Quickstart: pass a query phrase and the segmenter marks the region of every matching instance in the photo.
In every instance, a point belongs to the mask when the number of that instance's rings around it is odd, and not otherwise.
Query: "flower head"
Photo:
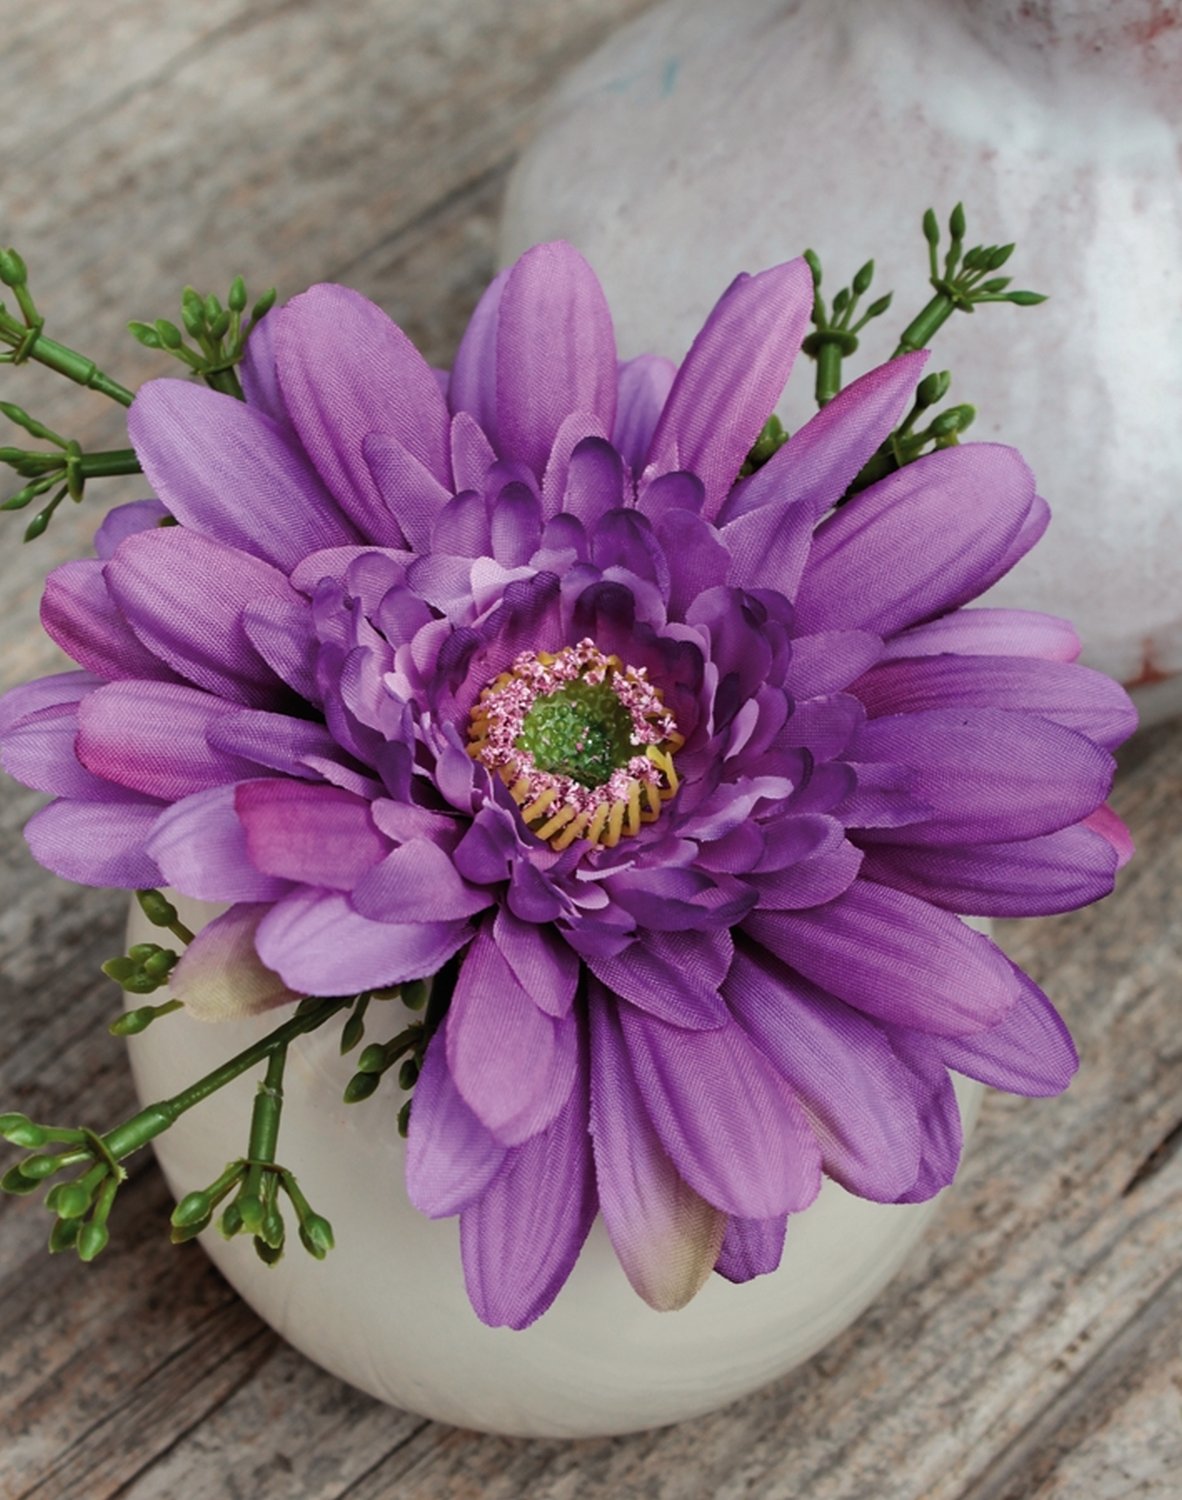
[[[408,1140],[408,1191],[425,1214],[459,1215],[465,1272],[476,1312],[489,1323],[525,1326],[560,1290],[598,1210],[633,1286],[656,1308],[682,1306],[713,1270],[742,1281],[778,1264],[788,1215],[809,1206],[824,1174],[878,1202],[916,1202],[952,1180],[961,1141],[948,1069],[1024,1094],[1059,1092],[1076,1067],[1068,1033],[1038,988],[960,916],[1063,911],[1106,894],[1129,843],[1104,801],[1133,714],[1121,689],[1073,661],[1079,645],[1067,623],[1032,613],[963,608],[1035,544],[1048,514],[1019,455],[995,444],[962,445],[923,458],[833,508],[910,398],[924,355],[900,357],[849,386],[749,478],[737,478],[798,352],[813,293],[802,261],[733,282],[680,366],[648,357],[619,364],[603,291],[576,251],[557,243],[534,248],[489,287],[444,379],[375,306],[343,287],[317,286],[267,317],[250,338],[243,402],[176,381],[147,384],[130,412],[131,439],[159,498],[114,512],[97,536],[98,559],[67,564],[48,579],[43,621],[82,669],[17,689],[0,707],[5,765],[57,797],[27,829],[34,855],[67,879],[129,888],[163,884],[231,908],[199,935],[175,972],[177,993],[204,1016],[454,972],[454,995],[418,1078]]]

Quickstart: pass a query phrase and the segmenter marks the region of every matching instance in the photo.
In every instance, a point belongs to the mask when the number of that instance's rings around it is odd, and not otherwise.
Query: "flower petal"
[[[732,1216],[728,1218],[723,1242],[715,1268],[719,1274],[732,1283],[743,1283],[776,1270],[781,1262],[787,1228],[788,1215],[779,1215],[768,1219],[745,1219]]]
[[[494,937],[497,947],[523,990],[548,1016],[561,1017],[568,1013],[573,1003],[579,979],[579,961],[572,949],[550,928],[522,921],[506,907],[500,907],[495,916]]]
[[[624,1003],[619,1014],[636,1084],[663,1147],[686,1182],[708,1202],[730,1214],[750,1218],[766,1218],[808,1207],[820,1189],[820,1153],[815,1137],[792,1090],[734,1022],[713,1030],[691,1031],[673,1026]]]
[[[387,854],[390,845],[373,825],[366,800],[331,785],[315,785],[283,777],[261,778],[240,784],[235,795],[235,808],[245,833],[245,845],[254,868],[270,876],[334,890],[348,891]],[[417,921],[425,918],[408,915],[403,921]]]
[[[128,416],[129,436],[151,484],[181,525],[289,571],[310,552],[358,541],[358,535],[332,500],[316,472],[289,432],[256,407],[189,381],[159,379],[141,386]]]
[[[548,1309],[569,1277],[596,1216],[596,1195],[588,1116],[587,1080],[584,1067],[563,1109],[549,1127],[509,1154],[500,1172],[479,1199],[461,1214],[461,1251],[468,1295],[479,1318],[488,1325],[525,1329]]]
[[[25,838],[36,860],[60,878],[84,885],[140,889],[162,885],[159,869],[144,848],[161,809],[161,803],[110,788],[102,801],[55,800],[32,817],[24,829]]]
[[[398,545],[401,529],[382,498],[364,457],[363,444],[370,432],[390,433],[442,484],[450,484],[449,413],[436,376],[403,332],[378,307],[356,292],[340,286],[318,284],[274,312],[277,367],[283,399],[299,438],[327,487],[365,539]]]
[[[958,1036],[981,1031],[999,1023],[1017,1001],[1019,988],[1007,958],[988,938],[966,926],[952,915],[904,893],[859,880],[841,896],[822,907],[796,912],[757,912],[745,920],[744,929],[757,942],[822,989],[878,1020],[944,1036]]]
[[[259,925],[258,948],[261,959],[281,974],[287,984],[304,994],[330,995],[381,987],[431,975],[468,940],[472,931],[466,922],[441,922],[406,925],[370,922],[351,909],[345,894],[300,887],[277,903]]]
[[[799,349],[813,304],[812,277],[802,258],[752,276],[742,275],[724,293],[682,362],[654,433],[649,458],[655,474],[684,468],[699,476],[706,488],[705,519],[715,518],[755,440],[781,396]]]
[[[565,242],[536,245],[514,264],[503,287],[497,313],[496,348],[497,434],[501,457],[521,459],[541,478],[562,422],[573,413],[584,412],[596,416],[605,431],[611,431],[616,407],[616,352],[610,312],[599,281],[581,255]]]
[[[607,988],[653,1015],[676,1026],[692,1029],[711,1029],[725,1025],[728,1016],[718,990],[730,964],[733,947],[729,932],[715,930],[707,932],[645,933],[616,957],[587,956],[586,965]]]
[[[795,1091],[819,1142],[825,1172],[852,1192],[874,1201],[890,1202],[916,1180],[920,1158],[920,1132],[911,1083],[881,1027],[777,962],[769,953],[740,948],[723,990],[734,1016],[758,1048]]]
[[[885,658],[924,656],[952,653],[967,655],[1032,657],[1053,661],[1072,662],[1079,656],[1081,646],[1078,635],[1069,622],[1054,616],[1032,611],[985,608],[959,608],[948,614],[896,634],[885,645]]]
[[[142,531],[157,528],[169,514],[166,506],[159,500],[153,498],[132,502],[114,507],[106,514],[94,535],[93,544],[97,557],[105,561],[113,555],[120,543],[128,537]]]
[[[479,1198],[504,1164],[507,1149],[495,1140],[463,1100],[447,1068],[445,1038],[437,1032],[428,1047],[415,1089],[407,1139],[406,1172],[407,1194],[413,1206],[431,1219],[454,1215]]]
[[[618,398],[616,415],[611,437],[612,445],[621,455],[634,473],[639,474],[644,467],[654,431],[676,375],[676,367],[672,361],[656,355],[642,355],[620,363],[618,370]]]
[[[51,571],[47,578],[41,605],[41,622],[49,637],[82,667],[107,680],[133,678],[175,681],[175,674],[137,638],[113,602],[105,579],[103,561],[86,559],[67,562]]]
[[[461,338],[454,361],[449,388],[449,402],[453,413],[470,415],[486,435],[495,439],[497,434],[497,332],[500,304],[511,268],[506,268],[497,275],[483,293]],[[457,484],[461,489],[477,482],[473,475],[466,475],[462,478],[457,471]]]
[[[613,1247],[634,1290],[657,1311],[671,1311],[686,1306],[707,1280],[720,1253],[727,1217],[690,1188],[670,1162],[650,1121],[634,1077],[616,1013],[615,998],[600,989],[591,998],[591,1128],[600,1207]]]
[[[245,832],[235,810],[235,785],[225,785],[189,795],[166,809],[160,816],[147,843],[147,851],[157,863],[167,885],[195,899],[216,902],[274,902],[290,889],[288,881],[260,872],[250,861]]]
[[[865,490],[821,525],[815,536],[809,562],[795,600],[798,632],[859,628],[886,636],[960,603],[978,591],[1019,532],[1031,505],[1034,479],[1016,451],[998,445],[973,443],[928,454]]]
[[[139,533],[125,540],[105,567],[106,580],[115,604],[144,645],[186,679],[221,696],[241,703],[265,705],[281,694],[280,684],[252,646],[244,628],[243,615],[248,604],[261,598],[297,599],[283,574],[263,561],[181,527]]]
[[[429,838],[412,838],[359,876],[352,895],[353,908],[373,920],[407,922],[459,919],[473,915],[491,904],[492,893],[468,884],[461,878],[448,854]]]
[[[258,927],[270,908],[265,903],[238,904],[206,925],[186,949],[170,977],[171,992],[185,1004],[187,1014],[202,1021],[237,1021],[301,999],[301,994],[288,989],[277,975],[260,961],[255,944]]]
[[[518,1145],[548,1128],[568,1100],[578,1067],[578,1028],[573,1014],[559,1021],[545,1014],[522,989],[496,945],[492,922],[486,921],[464,958],[446,1021],[447,1059],[453,1080],[469,1107],[503,1145]]]
[[[972,1036],[938,1041],[935,1048],[946,1066],[995,1088],[1030,1097],[1048,1097],[1064,1092],[1078,1069],[1079,1060],[1070,1032],[1044,993],[1021,971],[1014,968],[1021,987],[1018,1002],[998,1026]]]

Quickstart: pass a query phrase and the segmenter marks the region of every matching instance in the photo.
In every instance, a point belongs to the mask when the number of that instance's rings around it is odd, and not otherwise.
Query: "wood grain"
[[[1060,1002],[1080,1043],[1084,1068],[1063,1101],[989,1100],[963,1174],[923,1247],[870,1312],[805,1369],[740,1404],[687,1427],[594,1443],[510,1442],[453,1431],[380,1406],[328,1377],[283,1345],[242,1305],[197,1250],[167,1245],[167,1193],[151,1161],[140,1161],[120,1201],[114,1246],[94,1269],[44,1258],[45,1211],[24,1199],[0,1203],[0,1495],[6,1500],[225,1500],[753,1500],[1104,1500],[1182,1497],[1182,1151],[1182,1046],[1178,1006],[1182,925],[1182,736],[1167,728],[1132,745],[1116,799],[1141,846],[1115,897],[1097,910],[1006,930],[1006,946]],[[25,251],[53,331],[132,384],[164,368],[122,333],[124,318],[168,313],[184,280],[223,289],[236,271],[289,293],[316,279],[344,278],[384,303],[435,361],[445,362],[493,263],[495,218],[504,177],[549,81],[641,0],[496,3],[251,0],[120,0],[82,12],[73,0],[43,0],[6,14],[0,62],[0,239]],[[28,858],[19,830],[40,799],[7,783],[0,793],[0,1101],[41,1118],[72,1118],[83,1093],[96,1123],[119,1120],[134,1104],[121,1047],[103,1031],[116,1002],[96,965],[119,948],[123,897],[56,883]],[[0,686],[53,669],[60,659],[35,622],[43,570],[85,550],[96,512],[65,514],[35,550],[18,547],[18,520],[0,516],[0,607],[6,632]],[[0,389],[91,444],[119,442],[120,413],[31,370],[0,374]],[[120,481],[106,495],[134,499],[138,486]]]

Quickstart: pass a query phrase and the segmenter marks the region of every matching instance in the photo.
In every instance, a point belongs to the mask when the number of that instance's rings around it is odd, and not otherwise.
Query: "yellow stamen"
[[[536,831],[536,836],[544,842],[549,840],[553,834],[563,827],[575,817],[574,809],[568,806],[563,808],[552,818]]]

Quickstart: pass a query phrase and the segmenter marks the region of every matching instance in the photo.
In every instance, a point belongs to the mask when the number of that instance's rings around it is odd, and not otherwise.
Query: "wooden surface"
[[[0,1494],[6,1499],[387,1500],[1086,1500],[1182,1496],[1182,1030],[1179,1026],[1182,734],[1165,728],[1132,745],[1116,800],[1141,845],[1116,897],[1095,911],[1005,930],[1002,939],[1062,1005],[1082,1048],[1083,1072],[1064,1101],[989,1100],[963,1175],[920,1251],[869,1313],[807,1368],[712,1418],[655,1434],[579,1444],[504,1441],[453,1431],[377,1405],[319,1371],[280,1343],[237,1299],[196,1250],[168,1246],[166,1189],[150,1160],[140,1160],[119,1204],[116,1244],[94,1269],[44,1257],[45,1210],[26,1199],[0,1204]],[[494,220],[504,176],[549,81],[640,0],[353,0],[349,5],[291,0],[40,1],[0,12],[0,240],[23,248],[54,331],[132,384],[164,367],[120,332],[126,317],[167,315],[184,280],[224,290],[235,271],[290,294],[315,279],[343,278],[381,302],[442,363],[494,263]],[[0,791],[0,1105],[46,1118],[117,1122],[134,1104],[121,1045],[104,1034],[117,998],[96,967],[119,948],[123,897],[60,885],[31,862],[19,831],[39,800],[6,783]],[[0,517],[4,687],[58,665],[35,620],[41,578],[49,563],[83,552],[97,515],[70,510],[36,549],[20,549],[18,520]],[[92,445],[119,443],[119,413],[42,375],[0,371],[0,395],[22,401]]]

